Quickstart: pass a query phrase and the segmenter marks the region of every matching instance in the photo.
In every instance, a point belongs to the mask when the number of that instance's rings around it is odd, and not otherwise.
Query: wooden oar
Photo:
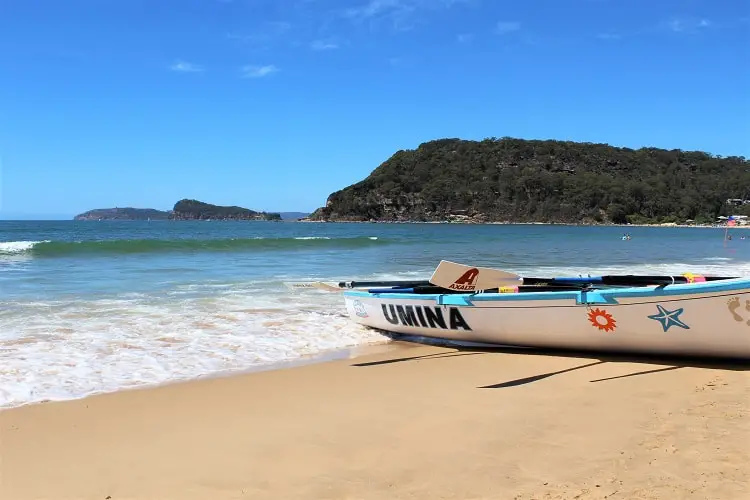
[[[538,278],[522,277],[516,274],[497,269],[475,266],[469,266],[448,261],[442,260],[431,277],[430,282],[435,285],[452,290],[459,290],[469,293],[493,288],[522,285],[543,285],[547,284],[570,285],[575,283],[632,286],[665,285],[703,281],[734,279],[731,277],[707,277],[694,275],[662,276],[636,275],[614,275],[579,277],[562,277]]]
[[[376,293],[385,293],[386,287],[390,293],[439,293],[440,289],[457,293],[473,293],[501,288],[525,286],[518,291],[543,291],[542,287],[550,287],[545,290],[562,290],[561,287],[576,288],[594,284],[610,286],[634,286],[667,285],[671,284],[732,279],[732,277],[705,277],[691,274],[671,276],[629,275],[614,275],[579,277],[523,277],[517,274],[498,269],[460,264],[442,260],[428,281],[417,280],[347,281],[339,282],[337,286],[318,281],[285,284],[292,288],[312,288],[332,292],[342,292],[347,289],[384,287]]]
[[[527,285],[520,285],[504,287],[495,287],[485,290],[479,290],[488,293],[534,292],[549,291],[560,291],[581,290],[588,285],[584,283],[548,283],[550,284]],[[371,287],[365,287],[367,292],[380,294],[385,293],[433,294],[441,294],[450,293],[455,294],[468,292],[452,290],[425,282],[420,282],[412,286],[387,286],[383,288]],[[318,289],[323,291],[340,293],[358,287],[339,287],[322,282],[316,281],[311,282],[305,282],[285,283],[286,286],[295,289]]]
[[[343,281],[338,283],[338,286],[342,288],[356,288],[379,287],[405,287],[426,286],[432,284],[426,280],[386,280],[384,281]]]
[[[309,282],[303,282],[285,283],[285,285],[291,288],[300,289],[318,289],[331,292],[343,292],[344,290],[336,286],[330,285],[326,283],[318,281],[313,281]]]
[[[584,283],[562,284],[554,284],[553,283],[540,285],[524,285],[504,287],[498,287],[479,291],[485,293],[521,293],[534,292],[557,291],[579,291],[585,289],[588,285]],[[375,294],[401,293],[404,294],[461,294],[466,292],[451,290],[434,285],[423,286],[404,288],[371,288],[366,291]]]
[[[309,289],[311,288],[337,292],[342,292],[347,289],[379,287],[411,288],[425,286],[433,286],[429,281],[423,280],[386,280],[382,281],[346,281],[338,282],[338,286],[328,284],[320,281],[300,282],[288,282],[284,284],[291,288],[296,288]]]

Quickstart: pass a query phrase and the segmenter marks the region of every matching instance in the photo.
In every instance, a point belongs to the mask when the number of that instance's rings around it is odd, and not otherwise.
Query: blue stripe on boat
[[[439,304],[462,305],[470,306],[474,302],[542,301],[547,300],[573,299],[578,303],[617,303],[617,298],[655,297],[689,295],[717,292],[725,292],[742,290],[750,291],[750,278],[737,278],[696,283],[672,284],[665,287],[636,287],[598,290],[585,292],[579,291],[560,291],[509,293],[452,294],[372,293],[365,291],[344,291],[343,295],[351,297],[400,299],[405,300],[432,300]]]

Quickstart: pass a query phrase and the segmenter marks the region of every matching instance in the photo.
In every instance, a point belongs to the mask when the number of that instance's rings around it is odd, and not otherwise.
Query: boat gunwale
[[[750,292],[750,277],[741,277],[721,280],[692,283],[677,283],[668,285],[638,286],[623,288],[606,288],[587,290],[546,291],[540,292],[506,293],[425,294],[409,293],[374,293],[364,290],[347,290],[342,293],[346,297],[371,298],[377,299],[402,300],[442,301],[447,297],[451,298],[450,303],[467,302],[493,302],[561,300],[568,299],[580,299],[588,294],[598,296],[606,299],[695,295],[716,292],[725,292],[742,290]]]

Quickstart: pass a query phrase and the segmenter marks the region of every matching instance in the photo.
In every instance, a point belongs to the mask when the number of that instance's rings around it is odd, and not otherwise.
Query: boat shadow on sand
[[[592,380],[590,382],[595,383],[624,378],[676,370],[683,368],[704,368],[731,371],[750,371],[750,359],[742,359],[676,356],[618,353],[605,353],[598,351],[588,351],[492,345],[486,344],[466,343],[381,332],[395,341],[438,347],[453,348],[454,352],[443,352],[425,355],[394,358],[370,362],[354,363],[352,367],[369,367],[395,363],[430,360],[463,356],[505,354],[563,357],[592,360],[596,361],[560,370],[478,387],[479,388],[499,389],[524,385],[569,372],[607,363],[635,363],[664,366],[664,367],[639,371],[623,375]]]

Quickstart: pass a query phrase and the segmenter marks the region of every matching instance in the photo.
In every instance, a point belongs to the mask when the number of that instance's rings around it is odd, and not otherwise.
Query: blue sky
[[[69,216],[95,207],[130,206],[169,209],[181,197],[262,210],[310,211],[324,204],[329,193],[362,179],[397,150],[442,137],[477,139],[506,136],[602,142],[631,147],[649,146],[703,150],[722,155],[750,155],[750,1],[741,0],[0,0],[0,217]]]

